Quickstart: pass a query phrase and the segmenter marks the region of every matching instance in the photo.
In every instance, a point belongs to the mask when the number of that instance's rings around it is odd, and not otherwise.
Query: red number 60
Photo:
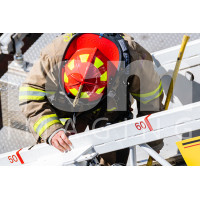
[[[135,123],[135,125],[138,130],[145,129],[146,129],[146,124],[143,122],[139,122],[141,123]]]

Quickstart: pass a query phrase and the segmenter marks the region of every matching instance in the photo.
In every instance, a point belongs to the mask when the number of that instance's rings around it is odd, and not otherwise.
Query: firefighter
[[[157,73],[155,72],[151,55],[145,49],[135,42],[133,38],[126,34],[93,34],[86,33],[72,35],[66,34],[59,36],[49,45],[42,50],[40,58],[34,65],[28,75],[26,80],[20,88],[19,96],[20,104],[22,111],[28,120],[30,130],[38,142],[45,142],[53,146],[62,152],[71,151],[72,144],[68,137],[69,135],[84,132],[88,126],[90,130],[116,123],[133,118],[131,104],[135,98],[137,101],[138,112],[137,116],[142,116],[163,110],[162,100],[163,94],[162,83]],[[121,163],[126,165],[129,153],[128,148],[104,154],[99,156],[100,165],[111,165],[115,163]],[[163,146],[163,141],[159,140],[148,144],[158,152]]]

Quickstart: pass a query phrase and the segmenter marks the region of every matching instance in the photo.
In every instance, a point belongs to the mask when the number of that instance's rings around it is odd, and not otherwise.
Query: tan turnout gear
[[[68,111],[60,109],[50,103],[51,95],[55,93],[59,86],[59,68],[66,48],[70,39],[67,34],[58,37],[41,52],[39,60],[34,64],[25,81],[20,88],[19,98],[22,111],[27,118],[29,123],[29,128],[38,142],[48,142],[48,138],[59,129],[65,128],[64,122],[73,117],[73,108],[70,104],[66,106]],[[124,34],[124,39],[128,44],[129,51],[131,58],[131,74],[135,75],[130,76],[128,80],[129,83],[128,88],[129,93],[137,100],[138,110],[138,116],[142,116],[163,110],[162,100],[163,94],[162,84],[160,79],[154,68],[151,55],[128,35]],[[111,123],[115,123],[121,112],[115,111],[116,107],[112,105],[107,105],[108,107],[102,112],[103,108],[100,107],[90,112],[78,113],[77,117],[76,126],[77,132],[83,132],[88,125],[91,130],[93,127],[93,122],[99,118],[106,117]],[[101,157],[106,159],[101,159],[102,164],[110,165],[121,160],[117,157],[123,156],[122,162],[127,159],[128,153],[124,156],[125,149],[120,155],[120,151],[110,154],[110,161],[107,155]],[[162,148],[163,144],[162,140],[150,143],[150,144],[156,151]],[[105,125],[107,121],[101,121],[94,127],[97,128]],[[56,100],[59,106],[63,101],[63,99],[58,97]],[[148,64],[144,63],[147,61]],[[142,61],[138,63],[137,61]]]

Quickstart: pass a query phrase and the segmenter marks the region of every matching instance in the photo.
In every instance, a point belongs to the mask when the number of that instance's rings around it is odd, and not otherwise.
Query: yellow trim
[[[73,89],[69,89],[69,90],[75,97],[78,93],[78,89],[77,91],[74,87]],[[80,98],[89,98],[89,94],[88,96],[87,92],[81,92],[81,94]]]
[[[73,89],[69,89],[69,90],[75,97],[77,95],[78,91],[78,89],[77,91],[74,87]]]
[[[52,117],[57,117],[57,115],[55,114],[49,114],[51,115],[46,115],[40,118],[34,125],[34,129],[36,132],[36,130],[41,123],[45,120]]]
[[[81,94],[80,98],[89,98],[89,94],[88,96],[87,92],[81,92]]]
[[[163,87],[160,92],[157,96],[150,100],[146,101],[140,101],[144,104],[146,104],[151,101],[157,98],[162,94],[163,90]]]
[[[75,69],[74,68],[74,59],[68,63],[68,68],[71,70]]]
[[[45,92],[45,91],[31,87],[27,86],[29,87],[20,87],[20,90],[18,91],[34,91],[41,92]]]
[[[19,100],[43,100],[46,98],[43,96],[19,96]]]
[[[107,81],[107,70],[105,73],[100,76],[100,80],[103,81]]]
[[[114,107],[110,109],[107,109],[108,112],[113,111],[117,109],[118,108]]]
[[[45,124],[40,130],[38,134],[39,134],[40,137],[46,129],[55,124],[59,123],[60,124],[61,123],[60,120],[55,120],[51,121]]]
[[[65,72],[64,75],[64,82],[67,83],[68,83],[68,78]]]
[[[62,124],[63,125],[65,125],[66,121],[70,119],[71,118],[61,118],[60,121]]]
[[[97,89],[96,92],[97,94],[101,94],[105,87],[104,87]]]
[[[138,94],[132,93],[133,96],[142,97],[140,98],[144,97],[148,97],[153,95],[162,87],[162,83],[160,80],[160,83],[158,87],[153,91],[148,93],[142,94]]]
[[[83,54],[79,56],[82,63],[83,63],[87,62],[89,55],[90,54]]]
[[[94,65],[97,69],[101,67],[104,63],[97,57],[95,59]]]

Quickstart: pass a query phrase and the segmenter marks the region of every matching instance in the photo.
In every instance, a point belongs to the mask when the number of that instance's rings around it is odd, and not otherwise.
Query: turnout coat
[[[69,34],[65,34],[58,37],[50,44],[42,50],[38,61],[34,64],[25,81],[20,88],[19,97],[21,110],[28,120],[30,130],[38,142],[45,142],[50,143],[49,138],[61,129],[66,129],[66,121],[73,118],[73,109],[72,105],[65,102],[62,95],[56,97],[56,105],[50,96],[59,89],[59,72],[60,64],[62,60],[64,52],[70,40]],[[131,97],[137,101],[138,112],[137,116],[142,116],[163,110],[162,100],[163,96],[163,90],[161,81],[154,68],[152,58],[149,52],[135,42],[133,38],[126,34],[124,34],[124,39],[128,46],[131,59],[131,75],[128,80],[128,87],[127,91]],[[123,120],[118,116],[121,116],[121,111],[116,111],[116,107],[114,104],[106,105],[107,109],[102,109],[102,104],[100,103],[94,109],[84,112],[76,113],[75,131],[76,133],[83,132],[87,126],[91,129],[104,126],[108,123],[115,123]],[[162,141],[157,141],[149,144],[156,150],[161,149],[163,145]],[[107,119],[105,120],[99,120],[99,122],[94,125],[94,121],[100,118]],[[59,105],[64,105],[68,109],[63,109]]]

